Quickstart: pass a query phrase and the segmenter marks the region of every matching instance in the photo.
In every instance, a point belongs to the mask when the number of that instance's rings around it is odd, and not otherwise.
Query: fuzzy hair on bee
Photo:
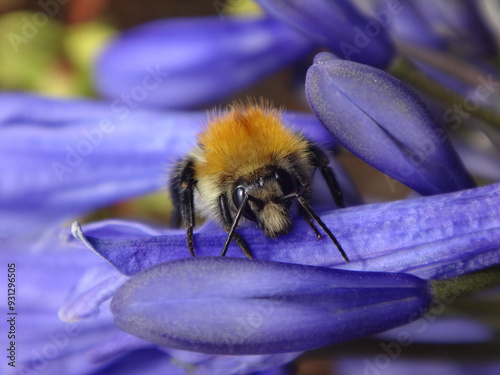
[[[314,223],[319,225],[335,244],[346,262],[349,262],[347,255],[333,234],[309,204],[311,196],[310,184],[315,170],[319,169],[327,184],[337,206],[344,207],[342,194],[333,172],[328,165],[329,161],[323,151],[300,132],[286,127],[282,121],[282,111],[274,108],[262,99],[260,103],[250,100],[246,102],[235,102],[226,110],[212,112],[204,129],[198,136],[196,147],[184,158],[177,163],[170,179],[170,191],[173,203],[172,222],[174,226],[184,226],[187,231],[187,244],[191,255],[195,255],[193,236],[196,213],[205,218],[215,218],[223,227],[228,234],[221,255],[226,254],[230,241],[234,240],[248,258],[252,259],[252,254],[246,242],[236,229],[240,220],[244,218],[257,224],[267,237],[273,238],[290,233],[293,225],[291,207],[293,201],[298,200],[299,213],[307,222],[319,240],[323,237]]]

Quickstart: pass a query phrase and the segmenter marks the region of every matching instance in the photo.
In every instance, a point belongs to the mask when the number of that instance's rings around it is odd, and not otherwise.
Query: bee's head
[[[296,195],[298,183],[297,178],[284,169],[278,168],[274,168],[249,180],[240,180],[235,186],[232,192],[232,200],[236,210],[240,210],[243,205],[242,215],[246,218],[257,223],[264,232],[267,237],[274,238],[289,233],[292,228],[292,224],[290,208],[293,199]]]

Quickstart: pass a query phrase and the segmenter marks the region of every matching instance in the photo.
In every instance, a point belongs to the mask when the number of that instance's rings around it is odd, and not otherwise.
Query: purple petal
[[[393,38],[397,39],[402,43],[407,43],[419,45],[431,48],[442,49],[446,48],[447,42],[444,36],[440,35],[437,31],[433,29],[426,17],[420,13],[417,7],[411,1],[404,1],[397,3],[392,3],[389,1],[383,0],[381,1],[367,1],[373,13],[378,15],[384,18],[388,31]]]
[[[468,144],[466,144],[459,140],[454,140],[454,146],[459,154],[468,170],[470,170],[473,175],[495,182],[500,182],[500,154],[494,149],[481,149]]]
[[[431,2],[424,0],[417,0],[412,2],[420,13],[424,16],[434,29],[446,37],[452,42],[458,46],[459,50],[469,53],[489,56],[494,55],[497,50],[493,35],[484,21],[481,16],[479,6],[477,2],[468,0],[438,0]]]
[[[102,261],[94,256],[88,258],[88,252],[60,246],[52,246],[49,252],[37,253],[22,251],[11,252],[4,249],[0,252],[0,262],[5,266],[0,269],[0,278],[7,280],[7,264],[15,264],[16,322],[15,332],[16,352],[15,368],[10,367],[6,358],[0,364],[0,373],[5,374],[25,374],[44,371],[51,374],[69,373],[78,375],[94,371],[100,367],[88,363],[83,353],[119,331],[114,325],[109,311],[89,322],[67,323],[61,322],[57,315],[57,310],[64,300],[69,290],[87,267],[91,267]],[[7,317],[7,302],[0,307],[1,316]],[[3,341],[5,346],[8,341]]]
[[[430,315],[429,317],[424,317],[407,325],[399,327],[377,335],[377,338],[386,341],[399,341],[403,336],[408,344],[416,343],[449,344],[481,343],[490,341],[494,335],[492,328],[470,318],[438,318],[437,321],[435,316]]]
[[[106,49],[97,64],[95,75],[95,84],[98,91],[106,97],[114,99],[113,106],[119,109],[138,105],[151,107],[174,108],[188,108],[215,103],[286,65],[302,57],[311,50],[312,44],[299,33],[277,21],[265,18],[227,18],[222,21],[216,16],[208,17],[163,20],[151,22],[125,32]]]
[[[8,366],[6,360],[0,364],[0,372],[6,375],[38,373],[42,370],[48,374],[68,374],[83,375],[98,370],[102,365],[91,364],[83,354],[104,340],[116,334],[117,330],[109,314],[91,322],[67,323],[61,322],[55,313],[32,312],[20,311],[16,336],[17,350],[15,368]]]
[[[87,352],[87,356],[90,363],[102,363],[111,361],[137,350],[141,350],[153,348],[157,346],[153,344],[130,335],[122,331],[118,331],[113,337],[107,340],[102,340],[104,341]]]
[[[433,299],[428,282],[407,274],[344,271],[326,268],[242,259],[217,257],[197,257],[162,263],[135,275],[117,291],[110,305],[118,328],[143,339],[164,346],[206,353],[235,354],[266,354],[307,350],[365,336],[407,323],[423,315]]]
[[[250,227],[237,229],[247,241],[256,259],[293,263],[341,267],[346,269],[411,273],[423,278],[443,279],[482,269],[500,263],[500,183],[487,186],[453,193],[386,203],[358,206],[322,214],[322,219],[333,232],[351,259],[351,264],[344,264],[336,248],[327,238],[318,241],[305,221],[297,218],[292,233],[277,239],[268,239],[258,228]],[[98,238],[90,231],[84,236],[76,225],[74,234],[126,275],[132,275],[155,264],[188,256],[185,230],[170,230],[163,235],[115,240],[113,236],[107,237],[104,222]],[[200,231],[194,235],[195,250],[199,256],[215,256],[219,255],[227,235],[224,231]],[[231,243],[227,255],[244,257],[239,248]]]
[[[476,359],[472,361],[465,358],[462,360],[450,359],[443,356],[436,358],[424,358],[415,359],[406,357],[400,358],[393,360],[381,348],[381,353],[374,357],[352,358],[342,359],[335,361],[333,373],[341,375],[364,374],[369,374],[398,375],[402,374],[409,375],[418,375],[422,374],[431,375],[467,375],[471,374],[492,375],[497,375],[500,371],[500,361],[483,361]],[[379,370],[383,367],[383,371]]]
[[[109,105],[87,101],[57,100],[25,95],[1,95],[0,100],[3,107],[0,124],[0,167],[2,171],[0,204],[8,232],[13,235],[26,230],[26,226],[18,227],[16,222],[9,224],[7,217],[13,212],[12,218],[27,218],[34,222],[37,218],[45,226],[52,222],[57,222],[127,198],[158,190],[164,186],[165,176],[165,166],[189,150],[200,126],[200,122],[205,116],[201,114],[161,113],[135,111],[124,114],[118,113]]]
[[[100,305],[111,298],[119,287],[129,278],[121,274],[115,269],[105,264],[103,264],[96,267],[87,269],[85,273],[73,289],[67,300],[59,311],[59,316],[62,321],[73,322],[93,318],[98,315]]]
[[[278,354],[266,355],[228,356],[230,355],[214,356],[211,360],[200,362],[196,367],[199,375],[226,374],[233,374],[238,375],[242,374],[263,375],[284,375],[288,374],[284,365],[292,361],[302,353],[280,353]]]
[[[306,82],[306,90],[310,106],[323,124],[345,147],[369,164],[424,195],[443,193],[473,187],[475,182],[464,168],[445,132],[436,123],[420,97],[401,82],[387,73],[366,65],[340,60],[328,53],[319,53],[308,72]]]
[[[56,311],[63,302],[69,289],[87,268],[102,264],[102,260],[83,251],[84,247],[79,244],[78,249],[72,249],[60,244],[57,248],[54,244],[51,252],[44,252],[42,257],[36,253],[24,251],[12,251],[2,248],[0,252],[0,260],[5,266],[1,275],[6,275],[8,264],[15,263],[16,277],[19,281],[16,297],[26,311],[38,311],[43,312]],[[64,280],[65,289],[61,290],[61,280]]]
[[[324,0],[315,0],[306,2],[299,0],[256,0],[267,12],[298,29],[318,43],[331,49],[334,53],[343,58],[382,68],[389,66],[395,54],[393,45],[385,29],[379,22],[364,15],[348,0],[338,0],[334,1]]]
[[[91,362],[95,363],[115,361],[121,357],[123,362],[129,362],[127,358],[135,358],[134,351],[156,348],[157,353],[163,353],[163,367],[158,368],[164,372],[169,365],[173,365],[184,371],[190,372],[194,372],[198,375],[227,374],[235,374],[242,375],[279,367],[291,361],[302,353],[290,353],[269,355],[241,356],[218,356],[178,350],[156,345],[120,331],[116,336],[88,352],[87,355]]]
[[[151,349],[132,352],[125,356],[111,363],[105,368],[97,372],[91,374],[94,375],[109,375],[107,374],[132,375],[138,374],[145,375],[167,374],[176,375],[185,375],[187,370],[178,364],[178,363],[168,356],[155,349]]]

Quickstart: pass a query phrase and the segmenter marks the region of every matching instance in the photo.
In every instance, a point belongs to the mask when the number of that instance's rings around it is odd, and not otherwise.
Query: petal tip
[[[74,221],[72,224],[71,228],[71,232],[74,237],[83,244],[91,250],[95,252],[97,252],[96,251],[92,244],[88,241],[86,237],[83,233],[80,223],[78,221]]]
[[[330,52],[320,52],[314,56],[313,65],[320,65],[331,61],[340,60],[340,58],[334,54]]]

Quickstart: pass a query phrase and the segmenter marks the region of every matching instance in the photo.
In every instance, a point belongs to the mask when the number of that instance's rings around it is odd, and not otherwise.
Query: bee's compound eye
[[[237,208],[238,209],[240,208],[242,204],[247,193],[245,188],[241,186],[239,186],[233,190],[232,196],[233,202]],[[247,204],[242,213],[243,216],[248,219],[252,221],[256,221],[256,217],[249,204],[247,202]]]
[[[295,191],[295,182],[291,175],[285,170],[283,169],[277,169],[275,172],[275,178],[278,183],[282,189],[283,195],[287,195]]]
[[[232,196],[233,201],[237,208],[239,208],[243,202],[246,192],[245,188],[241,186],[239,186],[235,189],[234,190]]]

